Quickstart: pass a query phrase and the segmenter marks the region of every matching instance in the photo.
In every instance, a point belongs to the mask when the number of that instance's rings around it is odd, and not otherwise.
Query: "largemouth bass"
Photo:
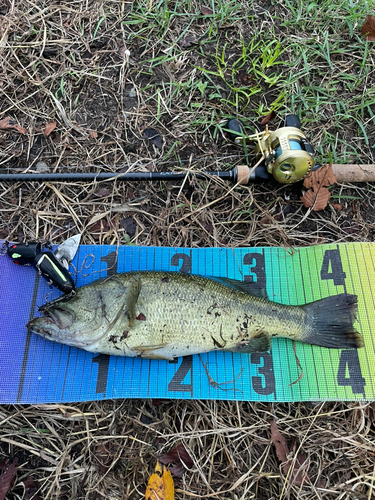
[[[357,307],[357,299],[355,295],[342,294],[330,297],[302,306],[286,306],[246,293],[243,282],[221,278],[213,279],[174,272],[151,272],[146,271],[118,274],[96,281],[77,289],[76,295],[67,301],[52,301],[41,308],[45,316],[35,318],[28,323],[27,328],[44,338],[97,353],[157,359],[166,359],[218,350],[246,353],[269,351],[272,337],[283,337],[315,345],[332,348],[346,348],[361,347],[363,343],[361,336],[353,326]]]

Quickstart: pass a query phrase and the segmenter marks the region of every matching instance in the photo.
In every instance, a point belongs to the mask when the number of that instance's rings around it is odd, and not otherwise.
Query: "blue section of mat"
[[[275,400],[273,376],[271,372],[271,388],[264,392],[266,380],[262,374],[263,359],[252,359],[247,355],[227,353],[213,353],[179,359],[174,362],[96,355],[74,348],[50,342],[27,332],[25,326],[28,320],[38,314],[37,307],[58,296],[59,292],[50,289],[44,280],[39,277],[34,269],[15,265],[4,255],[0,260],[1,284],[0,312],[2,319],[0,343],[0,403],[30,403],[82,401],[109,398],[212,398],[216,399]],[[133,270],[176,270],[216,276],[228,276],[243,280],[243,272],[247,271],[250,279],[257,276],[250,271],[257,265],[253,255],[244,266],[242,262],[247,250],[234,251],[227,249],[199,249],[90,246],[81,246],[71,268],[78,287],[105,275]],[[253,379],[257,389],[261,388],[261,397],[252,386]],[[262,257],[262,249],[254,251]]]

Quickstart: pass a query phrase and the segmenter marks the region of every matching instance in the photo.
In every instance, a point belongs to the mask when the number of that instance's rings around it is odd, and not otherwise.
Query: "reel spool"
[[[300,122],[297,116],[293,115],[287,115],[285,122],[285,126],[275,131],[269,131],[267,126],[265,131],[248,136],[242,134],[242,128],[240,124],[237,120],[230,120],[227,127],[237,135],[230,134],[236,144],[241,145],[245,142],[253,146],[257,161],[264,165],[269,173],[280,183],[294,183],[299,181],[306,177],[313,169],[314,165],[313,154],[313,149],[300,129]]]

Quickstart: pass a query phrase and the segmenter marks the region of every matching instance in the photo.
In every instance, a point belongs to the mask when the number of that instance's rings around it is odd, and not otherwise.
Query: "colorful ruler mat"
[[[100,277],[132,270],[170,270],[250,281],[267,290],[270,299],[280,303],[299,305],[332,295],[345,292],[358,295],[359,313],[356,325],[364,336],[366,348],[337,350],[321,348],[295,342],[296,354],[290,340],[274,338],[271,352],[247,354],[217,352],[180,358],[174,361],[154,360],[98,355],[48,341],[28,332],[25,326],[28,320],[38,314],[38,306],[60,294],[57,290],[52,291],[34,269],[17,266],[5,255],[0,257],[1,286],[0,291],[0,403],[26,403],[73,402],[114,398],[216,399],[258,401],[370,400],[375,399],[375,243],[347,243],[299,248],[292,251],[280,248],[204,248],[200,249],[126,246],[117,248],[112,246],[81,246],[70,269],[78,287]]]

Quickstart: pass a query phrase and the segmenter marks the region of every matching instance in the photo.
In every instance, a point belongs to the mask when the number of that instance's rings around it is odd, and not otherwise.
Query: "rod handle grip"
[[[334,173],[338,183],[342,183],[349,182],[347,183],[370,182],[375,182],[375,164],[364,165],[352,164],[332,164],[332,169]]]

